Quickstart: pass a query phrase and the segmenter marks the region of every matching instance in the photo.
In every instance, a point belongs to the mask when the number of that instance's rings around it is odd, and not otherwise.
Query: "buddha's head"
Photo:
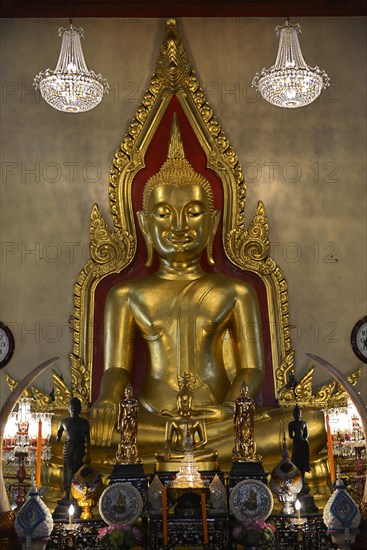
[[[295,420],[300,420],[301,418],[301,410],[298,405],[297,403],[295,407],[294,406],[293,415]]]
[[[70,399],[69,404],[69,412],[72,417],[75,417],[79,415],[82,409],[81,402],[77,397],[74,397]]]
[[[219,221],[219,211],[214,210],[213,194],[209,181],[202,175],[196,172],[185,157],[177,123],[174,118],[172,126],[168,157],[158,172],[149,178],[145,185],[143,197],[143,210],[138,213],[139,223],[147,245],[148,253],[147,265],[151,265],[154,247],[160,257],[173,262],[186,262],[200,258],[202,251],[207,247],[209,263],[214,263],[211,254],[212,243]]]
[[[181,417],[188,418],[190,417],[193,411],[193,391],[196,381],[195,376],[190,373],[184,373],[184,375],[179,377],[178,380],[179,390],[177,396],[177,408],[179,413]]]
[[[248,387],[245,381],[243,381],[241,385],[240,392],[241,393],[241,397],[246,397],[248,394]]]
[[[126,386],[124,391],[125,399],[132,398],[133,396],[133,388],[131,384],[129,382]]]

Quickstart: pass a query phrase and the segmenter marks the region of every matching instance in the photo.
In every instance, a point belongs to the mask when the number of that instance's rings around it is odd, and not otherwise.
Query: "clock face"
[[[351,338],[351,342],[353,350],[360,360],[367,363],[367,315],[357,322],[352,331]]]
[[[14,348],[14,339],[11,331],[7,326],[0,322],[0,368],[6,365],[10,360],[13,354]]]

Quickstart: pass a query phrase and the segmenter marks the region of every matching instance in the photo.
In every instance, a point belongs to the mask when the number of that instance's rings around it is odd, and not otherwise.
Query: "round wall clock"
[[[10,329],[4,324],[0,321],[0,368],[4,367],[10,360],[13,354],[14,350],[14,338],[12,333]]]
[[[352,348],[354,352],[361,361],[367,363],[367,316],[365,316],[357,322],[353,328],[351,335],[351,342]]]

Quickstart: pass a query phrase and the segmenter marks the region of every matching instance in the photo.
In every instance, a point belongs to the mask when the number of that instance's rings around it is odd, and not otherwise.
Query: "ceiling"
[[[111,18],[124,17],[195,17],[296,17],[329,16],[333,17],[348,16],[360,16],[367,15],[367,0],[261,0],[257,1],[247,0],[228,0],[224,1],[212,0],[180,0],[176,2],[168,0],[28,0],[1,0],[1,18],[46,18],[91,17],[107,17]]]

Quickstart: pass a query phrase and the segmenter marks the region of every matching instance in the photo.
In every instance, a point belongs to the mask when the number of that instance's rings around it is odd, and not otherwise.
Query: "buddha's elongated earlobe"
[[[217,230],[220,218],[221,211],[217,210],[211,214],[211,229],[206,250],[207,252],[207,258],[208,262],[211,266],[215,264],[215,260],[213,259],[212,252],[214,238]]]
[[[151,267],[153,260],[153,245],[151,237],[149,231],[147,227],[147,223],[144,211],[138,211],[137,214],[138,222],[146,244],[147,252],[147,259],[145,263],[146,267]]]

